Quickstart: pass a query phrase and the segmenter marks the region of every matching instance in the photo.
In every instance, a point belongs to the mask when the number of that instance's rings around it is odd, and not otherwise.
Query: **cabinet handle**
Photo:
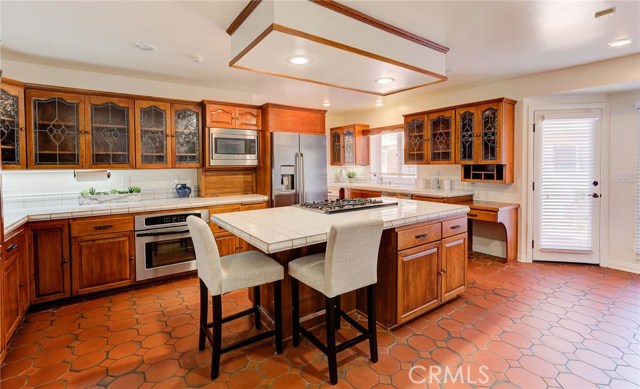
[[[69,260],[67,259],[63,259],[62,262],[63,265],[69,263]]]
[[[468,213],[468,216],[471,217],[477,217],[478,215],[479,214],[472,213]]]
[[[97,226],[94,226],[94,229],[98,230],[102,230],[107,229],[113,227],[112,225],[101,225]]]
[[[454,225],[456,226],[451,226],[450,229],[452,230],[456,230],[462,227],[459,225]]]
[[[6,251],[9,252],[14,250],[18,248],[18,245],[14,244],[11,244],[7,249]]]
[[[425,233],[425,234],[416,235],[415,238],[416,239],[423,239],[428,237],[428,234]]]

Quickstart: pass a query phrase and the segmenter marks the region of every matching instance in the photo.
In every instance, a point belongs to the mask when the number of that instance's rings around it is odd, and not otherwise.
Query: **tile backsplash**
[[[159,169],[157,170],[112,170],[110,179],[103,181],[94,181],[76,182],[73,170],[55,171],[23,171],[19,172],[3,171],[3,201],[5,209],[31,207],[77,205],[79,196],[81,191],[94,187],[99,191],[107,191],[111,189],[124,189],[130,186],[139,186],[142,190],[142,200],[148,200],[172,198],[178,197],[174,187],[178,183],[184,183],[192,188],[191,198],[198,195],[197,169]]]

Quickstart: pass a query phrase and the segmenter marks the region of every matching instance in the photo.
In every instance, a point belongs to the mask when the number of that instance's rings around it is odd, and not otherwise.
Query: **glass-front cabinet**
[[[475,163],[479,140],[478,132],[477,107],[475,106],[461,108],[456,110],[458,142],[457,161],[461,164],[471,164]]]
[[[478,108],[480,119],[480,139],[481,143],[480,152],[478,163],[487,163],[491,164],[500,163],[501,159],[500,151],[502,146],[500,144],[501,140],[501,129],[499,115],[499,104],[490,104],[479,106]]]
[[[24,87],[9,84],[3,81],[0,85],[0,140],[2,167],[5,169],[26,169],[25,124],[24,99]]]
[[[431,164],[454,164],[454,132],[455,110],[448,110],[430,113],[428,115],[429,130],[428,145],[429,154],[427,162]]]
[[[409,116],[405,117],[405,164],[419,164],[427,162],[426,143],[427,140],[425,136],[426,132],[425,129],[426,119],[427,119],[426,115],[420,115],[416,116]]]
[[[162,102],[144,101],[136,100],[135,105],[136,110],[135,115],[136,141],[136,167],[141,168],[167,168],[171,167],[171,159],[169,143],[169,138],[171,122],[168,118],[170,114],[170,104]]]
[[[331,165],[342,165],[343,163],[342,150],[343,152],[343,132],[339,129],[331,129],[330,134],[330,161]]]
[[[31,149],[28,164],[29,168],[83,168],[84,146],[82,137],[84,133],[84,96],[74,94],[60,93],[41,90],[27,90],[27,117],[29,118],[28,143]]]
[[[86,101],[86,108],[87,126],[89,134],[86,140],[86,147],[88,158],[87,168],[133,168],[135,163],[133,156],[135,146],[133,133],[134,111],[134,100],[94,96],[87,96]]]
[[[355,134],[353,128],[347,128],[343,130],[343,141],[344,145],[343,164],[347,165],[351,165],[355,164],[355,156],[356,152],[355,147]]]
[[[330,128],[330,155],[331,165],[357,165],[364,166],[369,164],[369,140],[368,131],[369,125],[365,124],[352,124],[352,125]]]
[[[172,163],[173,167],[200,167],[202,159],[201,152],[201,138],[202,128],[201,107],[198,105],[192,105],[172,104],[171,109],[171,113],[173,120],[173,132],[170,136],[171,140],[171,146],[173,158]]]
[[[500,103],[464,107],[456,109],[456,115],[458,123],[457,131],[458,143],[457,158],[460,164],[499,164],[504,163],[501,155],[504,141],[502,134]]]

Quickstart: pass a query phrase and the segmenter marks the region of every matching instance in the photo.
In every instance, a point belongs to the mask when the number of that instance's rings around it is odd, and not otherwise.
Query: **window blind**
[[[540,249],[553,250],[592,251],[593,246],[594,199],[589,196],[594,192],[593,181],[596,179],[594,169],[595,118],[577,116],[572,118],[568,117],[543,118],[542,125],[541,184]]]
[[[397,131],[395,132],[386,132],[370,136],[370,165],[371,173],[386,175],[397,176],[416,177],[416,165],[404,165],[404,131]]]

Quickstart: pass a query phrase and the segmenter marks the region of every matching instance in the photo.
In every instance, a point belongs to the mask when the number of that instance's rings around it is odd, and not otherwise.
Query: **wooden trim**
[[[302,107],[291,106],[279,104],[271,103],[266,103],[262,105],[259,108],[263,110],[269,108],[281,109],[307,112],[323,114],[327,112],[327,110],[317,109]]]
[[[242,24],[250,15],[257,7],[261,2],[263,0],[250,0],[249,2],[241,12],[232,22],[226,30],[227,34],[232,35]]]
[[[110,97],[127,99],[164,102],[169,103],[175,103],[191,105],[195,105],[200,103],[200,101],[182,100],[160,97],[130,94],[114,92],[83,89],[67,87],[54,86],[38,84],[25,83],[25,89],[36,90],[43,90],[51,92],[57,92],[84,95],[96,95],[102,97]]]
[[[370,135],[374,135],[383,133],[398,132],[404,132],[404,124],[398,124],[396,125],[385,126],[383,127],[371,128],[368,130]]]
[[[26,83],[12,79],[5,77],[0,77],[0,84],[6,84],[24,88]]]
[[[252,49],[274,30],[275,24],[271,24],[257,37],[230,61],[229,64],[230,68],[235,66],[233,65],[243,57]]]
[[[429,48],[442,53],[447,53],[449,48],[417,35],[372,17],[345,5],[332,0],[308,0],[313,3],[321,6],[361,22],[384,31],[415,43]]]
[[[457,105],[431,109],[423,111],[406,114],[403,115],[403,117],[406,117],[418,115],[423,115],[439,111],[453,109],[458,109],[466,107],[484,104],[501,103],[516,104],[518,100],[509,99],[511,98],[502,97],[498,98],[487,100],[473,102]]]
[[[203,109],[205,109],[205,106],[209,104],[216,105],[221,105],[234,107],[238,107],[253,108],[259,109],[262,107],[261,106],[239,103],[230,102],[226,102],[211,100],[202,100],[201,103],[203,105]]]

